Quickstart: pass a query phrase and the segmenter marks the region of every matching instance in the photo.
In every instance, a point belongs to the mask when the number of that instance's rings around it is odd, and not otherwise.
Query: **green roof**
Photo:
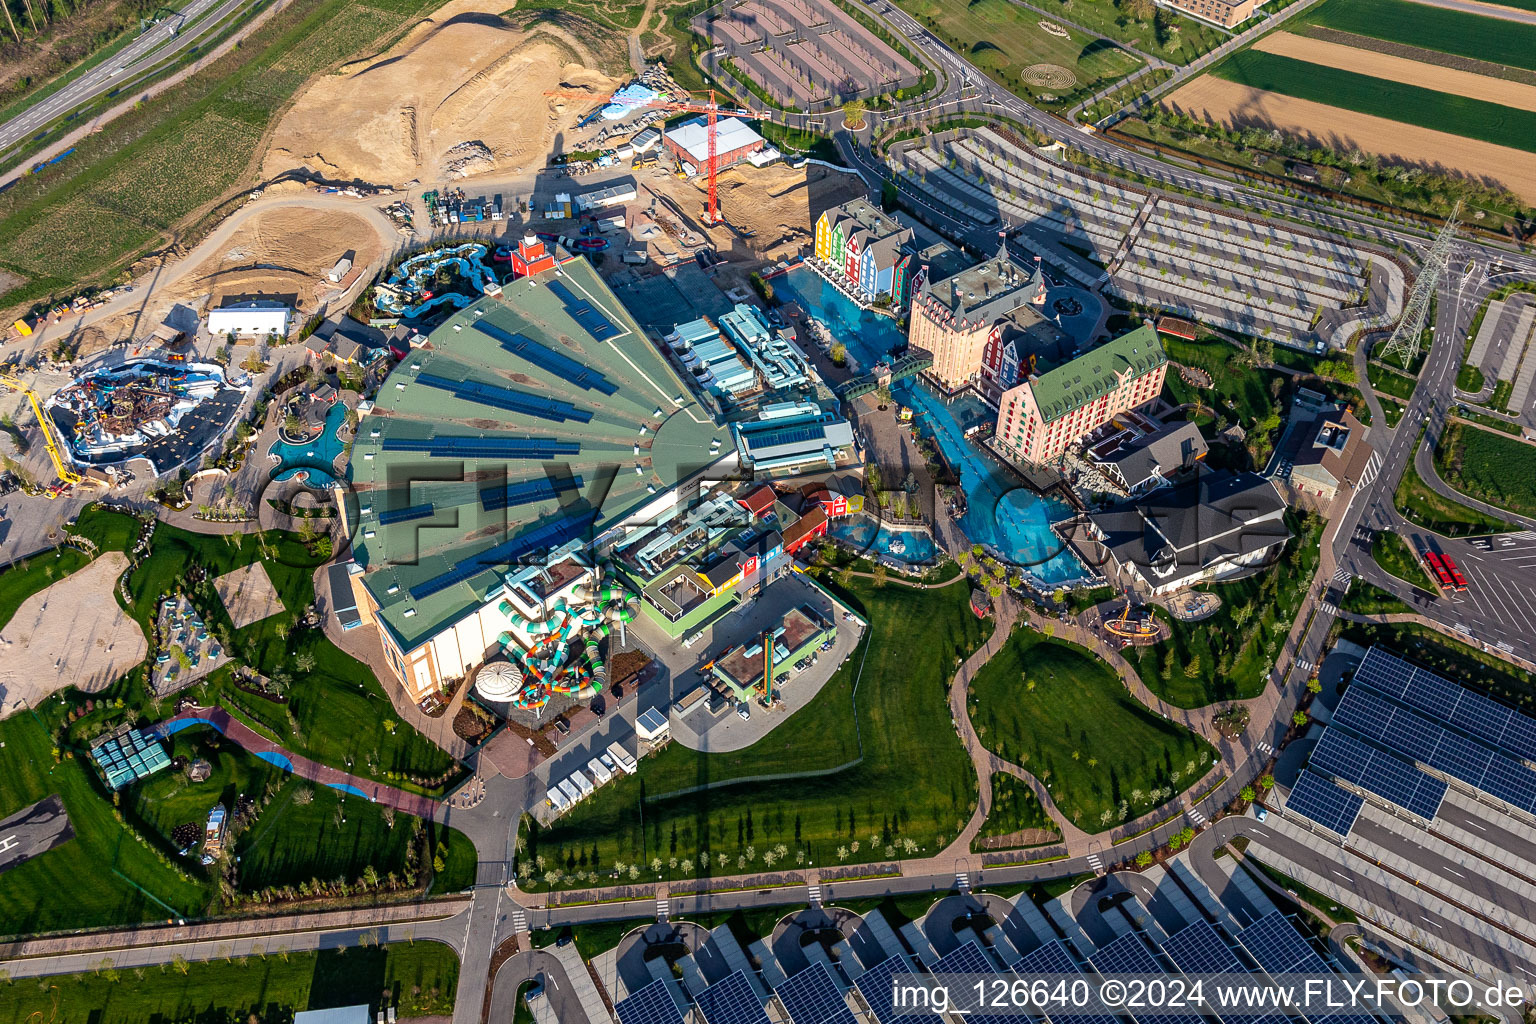
[[[585,258],[507,285],[501,297],[480,299],[433,330],[425,347],[411,351],[382,383],[374,408],[359,426],[349,465],[356,507],[355,556],[386,627],[407,652],[473,610],[501,587],[502,575],[519,556],[518,541],[588,539],[732,450],[729,433],[718,428]]]
[[[1116,389],[1120,375],[1129,370],[1133,377],[1139,377],[1165,364],[1168,358],[1154,329],[1142,326],[1037,377],[1031,384],[1032,392],[1046,423],[1058,419]]]

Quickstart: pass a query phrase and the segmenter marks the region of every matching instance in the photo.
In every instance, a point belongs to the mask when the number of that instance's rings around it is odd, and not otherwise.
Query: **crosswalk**
[[[1379,473],[1383,460],[1380,452],[1375,452],[1370,459],[1361,474],[1356,490],[1363,490],[1371,484]]]
[[[1327,601],[1323,601],[1319,603],[1319,609],[1326,614],[1332,616],[1337,616],[1339,612],[1338,607],[1332,603]]]
[[[1260,741],[1257,745],[1260,750],[1267,754],[1273,754],[1275,750],[1273,746],[1267,742]]]
[[[1206,819],[1196,806],[1191,805],[1189,809],[1189,815],[1197,827],[1202,827],[1206,824]]]
[[[1297,659],[1294,663],[1295,668],[1305,672],[1310,672],[1314,665],[1314,663],[1306,659]]]
[[[658,896],[656,900],[656,916],[658,921],[665,922],[668,918],[668,898]]]
[[[1097,852],[1093,852],[1088,855],[1087,860],[1088,865],[1095,874],[1103,874],[1103,868],[1102,860]]]
[[[809,902],[814,906],[820,906],[822,901],[822,892],[819,884],[808,884]]]
[[[1352,571],[1346,568],[1341,568],[1336,570],[1330,582],[1334,585],[1340,585],[1348,583],[1353,579],[1353,575]]]
[[[964,872],[957,872],[955,876],[956,886],[959,892],[963,893],[970,893],[970,883],[968,873]]]
[[[516,909],[512,915],[513,927],[514,934],[521,934],[529,931],[526,915],[522,909]]]

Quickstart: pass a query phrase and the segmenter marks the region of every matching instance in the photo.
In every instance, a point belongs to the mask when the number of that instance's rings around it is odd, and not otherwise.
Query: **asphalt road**
[[[135,76],[191,45],[203,34],[249,0],[192,0],[178,15],[167,17],[151,27],[116,55],[88,71],[51,95],[38,101],[0,127],[0,150],[5,150],[30,135],[41,131],[76,108],[132,80]]]

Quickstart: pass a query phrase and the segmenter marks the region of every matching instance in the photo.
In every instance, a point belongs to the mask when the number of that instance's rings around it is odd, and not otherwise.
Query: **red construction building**
[[[555,256],[546,244],[531,234],[526,234],[512,254],[512,266],[515,277],[519,278],[536,274],[553,268],[556,264]]]

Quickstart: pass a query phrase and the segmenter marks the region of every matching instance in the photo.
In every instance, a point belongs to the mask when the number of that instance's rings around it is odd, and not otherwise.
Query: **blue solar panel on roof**
[[[558,422],[573,420],[584,423],[591,422],[594,413],[580,409],[568,402],[526,393],[510,388],[473,381],[455,381],[424,373],[417,377],[419,383],[448,392],[462,400]]]
[[[1162,949],[1179,969],[1187,973],[1239,973],[1245,971],[1240,960],[1210,923],[1202,920],[1183,928],[1162,944]]]
[[[1101,975],[1139,975],[1166,976],[1167,972],[1150,952],[1140,934],[1132,932],[1114,940],[1098,950],[1090,959],[1092,965]],[[1189,1024],[1191,1019],[1175,1014],[1158,1013],[1146,1010],[1136,1010],[1133,1017],[1142,1024]]]
[[[434,513],[436,507],[431,503],[423,503],[399,509],[382,512],[378,515],[378,520],[381,525],[389,525],[431,517]]]
[[[1496,701],[1410,663],[1378,647],[1372,647],[1357,670],[1354,680],[1502,749],[1520,759],[1536,763],[1536,721]]]
[[[932,965],[931,971],[935,976],[954,975],[977,976],[968,979],[962,984],[957,983],[957,979],[949,979],[949,986],[956,1003],[965,1000],[974,1003],[972,984],[976,981],[1000,976],[997,968],[976,940],[972,939],[953,951],[945,955]],[[1021,1015],[992,1012],[982,1008],[971,1007],[964,1019],[970,1024],[1018,1024],[1026,1018]]]
[[[844,998],[824,964],[817,962],[788,979],[775,990],[775,994],[783,1005],[793,1024],[858,1024]]]
[[[584,481],[580,476],[554,477],[544,477],[483,489],[478,493],[484,511],[493,511],[532,503],[553,498],[563,493],[579,489]]]
[[[1446,790],[1445,783],[1387,752],[1378,749],[1340,730],[1328,729],[1311,755],[1311,765],[1339,779],[1360,787],[1409,812],[1428,820],[1434,820]]]
[[[1237,937],[1264,971],[1272,975],[1295,973],[1323,974],[1327,969],[1327,965],[1280,911],[1274,911],[1242,929]]]
[[[596,511],[589,511],[579,515],[560,518],[543,524],[513,539],[466,558],[446,572],[414,586],[409,591],[411,597],[418,600],[470,579],[482,572],[507,566],[524,556],[540,550],[558,547],[585,534],[596,519]]]
[[[616,394],[620,390],[599,372],[566,355],[523,335],[500,328],[482,318],[472,324],[475,329],[497,340],[504,349],[572,384],[587,390],[595,390],[606,395]]]
[[[385,451],[415,452],[441,458],[549,459],[557,456],[578,454],[581,448],[579,443],[540,438],[474,437],[446,435],[429,439],[385,438],[382,446]]]
[[[738,970],[725,979],[711,986],[696,996],[695,1003],[707,1024],[769,1024],[769,1019],[744,971]]]
[[[618,329],[600,311],[596,310],[589,301],[577,298],[565,285],[558,281],[551,281],[548,288],[564,302],[567,313],[597,340],[603,340],[618,333]]]
[[[1348,835],[1363,806],[1362,798],[1341,788],[1331,781],[1309,771],[1302,771],[1285,804],[1287,812],[1305,817],[1342,838]]]
[[[620,1024],[683,1024],[683,1017],[667,987],[676,983],[666,980],[656,980],[616,1004],[615,1009]]]
[[[893,985],[895,978],[919,973],[906,959],[905,954],[898,954],[883,961],[864,973],[855,983],[855,987],[874,1015],[879,1024],[932,1024],[935,1018],[930,1014],[915,1014],[899,1012],[894,1008]]]

